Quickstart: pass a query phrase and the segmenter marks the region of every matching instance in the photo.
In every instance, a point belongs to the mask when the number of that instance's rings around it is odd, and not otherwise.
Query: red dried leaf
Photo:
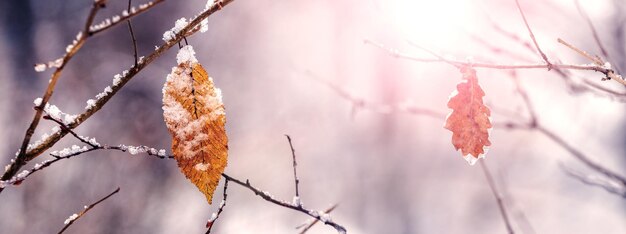
[[[490,119],[490,110],[483,102],[484,91],[479,86],[475,70],[470,67],[462,67],[463,80],[457,86],[457,90],[450,96],[447,106],[453,110],[448,116],[444,127],[452,132],[452,143],[456,150],[460,150],[464,158],[472,165],[480,158],[484,158],[487,148],[491,143],[489,140],[489,132],[492,126]]]

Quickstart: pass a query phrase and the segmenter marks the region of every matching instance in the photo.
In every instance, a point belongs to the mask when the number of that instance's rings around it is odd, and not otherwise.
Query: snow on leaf
[[[214,87],[213,81],[208,75],[202,66],[196,60],[191,46],[185,46],[179,52],[179,63],[167,77],[163,90],[163,105],[164,117],[167,127],[173,138],[172,151],[181,171],[206,197],[210,205],[213,194],[227,163],[227,137],[225,129],[225,113],[220,90]]]
[[[490,110],[483,102],[484,91],[479,86],[475,70],[470,67],[462,67],[463,81],[457,85],[457,88],[449,100],[447,106],[453,110],[448,116],[444,127],[453,132],[452,143],[456,150],[460,150],[463,157],[472,165],[480,158],[483,158],[487,150],[487,147],[491,145],[489,139],[489,131],[492,126],[490,119]]]

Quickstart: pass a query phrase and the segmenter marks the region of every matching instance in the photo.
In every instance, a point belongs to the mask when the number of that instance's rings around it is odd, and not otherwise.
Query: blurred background
[[[405,103],[447,114],[446,102],[462,75],[448,64],[421,63],[399,59],[363,41],[368,39],[419,57],[432,57],[407,43],[407,39],[444,55],[497,63],[542,63],[538,55],[498,30],[495,25],[526,43],[531,41],[513,0],[427,0],[309,1],[237,0],[209,18],[209,31],[187,38],[197,51],[197,57],[222,90],[226,108],[230,153],[226,173],[240,179],[250,179],[252,184],[290,202],[294,194],[290,149],[284,134],[291,135],[297,153],[301,198],[307,208],[322,210],[339,203],[332,213],[333,220],[345,226],[349,233],[503,233],[507,231],[480,166],[469,166],[450,143],[452,133],[442,128],[445,119],[395,112],[357,108],[336,90],[381,106]],[[221,184],[210,207],[203,196],[179,171],[174,161],[112,151],[98,151],[60,162],[36,174],[17,187],[9,187],[0,194],[0,233],[47,233],[59,231],[67,217],[120,186],[121,192],[97,207],[69,228],[68,233],[204,233],[207,220],[221,201]],[[626,233],[626,200],[597,187],[588,186],[566,175],[559,164],[590,174],[595,174],[561,147],[537,132],[494,128],[486,161],[502,191],[515,230],[520,233]],[[0,142],[0,164],[5,165],[13,158],[34,112],[32,101],[43,93],[51,72],[35,73],[33,64],[57,59],[82,28],[93,0],[52,1],[0,0]],[[540,123],[605,167],[626,176],[625,104],[604,93],[581,92],[572,87],[590,82],[624,94],[625,90],[615,82],[601,82],[602,73],[572,71],[569,83],[556,73],[542,70],[520,70],[517,74],[535,107]],[[74,131],[97,139],[102,144],[146,145],[170,150],[171,138],[162,119],[161,90],[167,74],[175,64],[175,47],[149,66],[122,89],[104,108]],[[73,115],[82,112],[86,103],[133,63],[132,41],[125,23],[90,39],[65,69],[50,103]],[[600,54],[589,27],[572,0],[521,1],[521,5],[543,51],[554,61],[582,64],[590,62],[555,41],[559,37],[594,54]],[[245,189],[231,183],[228,190],[228,202],[214,229],[213,233],[292,233],[310,217],[266,202]],[[588,13],[609,53],[613,66],[626,72],[626,3],[621,0],[580,0],[581,7]],[[168,1],[132,20],[140,55],[150,54],[178,18],[194,16],[204,8],[206,1]],[[496,122],[521,121],[529,117],[508,71],[478,69],[478,75]],[[121,13],[128,1],[110,0],[106,8],[97,15],[96,22]],[[58,150],[81,142],[67,136],[50,150]],[[33,139],[37,139],[55,125],[44,120]],[[318,223],[309,233],[336,233],[332,228]],[[24,168],[51,157],[44,153]],[[492,46],[509,51],[515,56],[493,50]]]

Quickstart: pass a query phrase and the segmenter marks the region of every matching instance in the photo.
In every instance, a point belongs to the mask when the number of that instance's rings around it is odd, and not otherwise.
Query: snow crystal
[[[35,71],[40,72],[41,72],[45,71],[47,67],[46,66],[45,64],[39,63],[40,64],[36,64],[34,67]]]
[[[139,153],[139,152],[138,148],[133,146],[129,146],[128,148],[128,152],[132,155],[135,155]]]
[[[44,108],[44,112],[45,112],[53,118],[62,122],[63,124],[68,125],[72,123],[77,116],[78,115],[70,115],[61,111],[59,108],[54,105],[52,105],[48,103],[47,102]],[[33,101],[33,102],[36,106],[40,106],[42,102],[42,98],[38,98]]]
[[[30,174],[30,171],[26,170],[24,170],[18,174],[17,177],[18,180],[22,180]]]
[[[87,106],[84,108],[88,110],[89,109],[93,109],[91,108],[95,107],[96,103],[96,101],[92,99],[88,99],[90,100],[87,100]]]
[[[208,0],[205,6],[204,12],[205,11],[212,8],[215,3],[215,0]]]
[[[38,170],[45,165],[51,162],[53,160],[46,160],[39,163],[36,163],[33,169],[36,170]]]
[[[301,200],[299,196],[294,196],[292,201],[292,205],[297,207],[301,207],[302,205]]]
[[[206,163],[199,163],[194,166],[194,168],[195,170],[200,171],[206,171],[210,166],[210,164],[208,163],[204,164]]]
[[[479,159],[483,158],[483,159],[485,158],[485,154],[480,154],[477,158],[469,154],[462,157],[471,165],[475,165],[475,164]],[[483,149],[485,153],[487,152],[485,148],[485,146]]]
[[[70,216],[64,221],[64,224],[66,225],[75,220],[78,218],[78,214],[74,214]]]
[[[114,77],[113,82],[113,86],[118,86],[121,82],[121,78],[122,78],[120,74],[116,74]]]
[[[164,149],[160,149],[157,154],[159,156],[166,156],[166,151]]]
[[[173,40],[176,36],[175,34],[176,34],[182,31],[182,29],[186,27],[188,24],[187,19],[183,17],[183,18],[178,19],[175,23],[175,26],[163,34],[163,40],[166,42]]]
[[[325,223],[332,221],[332,219],[330,215],[330,214],[322,212],[321,212],[320,216],[320,220]]]
[[[214,222],[217,218],[217,213],[212,213],[212,215],[210,219],[209,218],[209,222]]]
[[[48,67],[61,67],[62,63],[63,65],[63,60],[64,59],[60,58],[58,59],[57,59],[48,63]]]
[[[74,48],[74,44],[69,44],[66,48],[66,53],[69,53]]]
[[[177,62],[179,65],[181,64],[188,63],[186,64],[193,63],[198,63],[198,61],[195,56],[195,52],[192,46],[190,45],[186,45],[180,49],[176,57],[177,57]]]
[[[201,25],[200,30],[201,33],[204,33],[208,31],[208,18],[205,18],[205,19],[201,21]]]
[[[79,137],[85,141],[90,142],[88,143],[94,146],[98,146],[97,147],[101,146],[100,143],[97,142],[95,138],[83,137],[85,136],[81,136]]]
[[[115,23],[119,21],[121,17],[118,15],[116,15],[112,17],[112,22]]]
[[[85,146],[82,147],[82,148],[76,145],[74,145],[69,148],[65,148],[60,151],[54,151],[50,153],[58,157],[67,157],[67,156],[75,154],[84,152],[88,150],[90,150]]]
[[[605,62],[603,66],[605,68],[610,70],[611,68],[612,70],[612,67],[610,63],[609,62]]]

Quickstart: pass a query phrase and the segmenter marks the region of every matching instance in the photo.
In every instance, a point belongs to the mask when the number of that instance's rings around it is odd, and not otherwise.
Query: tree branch
[[[519,3],[519,0],[515,0],[518,9],[521,15],[525,25],[534,44],[542,59],[546,62],[547,68],[549,70],[551,70],[553,66],[551,62],[550,62],[545,54],[541,49],[538,44],[534,35],[528,23],[524,13]]]
[[[504,205],[502,197],[499,191],[498,191],[493,178],[484,160],[479,160],[480,162],[481,168],[484,174],[493,195],[496,200],[501,215],[506,227],[507,231],[509,234],[513,234],[514,232],[509,219],[505,205]]]
[[[66,218],[65,225],[58,233],[59,234],[63,233],[66,230],[76,221],[97,205],[106,200],[112,196],[120,191],[119,187],[111,193],[102,198],[94,203],[90,204],[92,205],[85,206],[83,210],[77,214],[74,214],[67,219]]]

